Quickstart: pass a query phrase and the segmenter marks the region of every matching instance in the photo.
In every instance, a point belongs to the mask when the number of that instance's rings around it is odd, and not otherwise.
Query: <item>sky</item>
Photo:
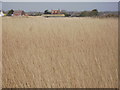
[[[2,5],[2,9],[6,11],[12,9],[17,10],[32,11],[37,11],[42,12],[47,9],[50,10],[58,9],[62,10],[73,11],[87,11],[95,9],[98,9],[98,11],[118,11],[118,3],[116,2],[3,2]]]
[[[7,2],[118,2],[120,0],[2,0],[0,1]]]

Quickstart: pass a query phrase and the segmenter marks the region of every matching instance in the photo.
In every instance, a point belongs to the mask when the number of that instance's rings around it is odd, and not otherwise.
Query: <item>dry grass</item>
[[[118,34],[118,20],[113,18],[104,19],[90,18],[53,18],[31,17],[26,18],[24,17],[4,17],[3,20],[3,77],[3,87],[6,88],[31,88],[29,87],[36,88],[45,88],[49,87],[57,88],[61,88],[65,87],[70,88],[112,88],[117,87],[118,83],[117,84],[118,78],[118,54],[118,40],[117,42]]]
[[[0,16],[0,90],[2,87],[2,18]]]

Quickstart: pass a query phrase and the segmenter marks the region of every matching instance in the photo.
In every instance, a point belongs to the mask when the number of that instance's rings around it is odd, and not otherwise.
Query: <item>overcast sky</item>
[[[0,1],[7,2],[118,2],[120,0],[0,0]]]
[[[3,2],[2,5],[2,9],[6,11],[11,9],[18,10],[33,11],[38,11],[42,12],[47,9],[49,10],[56,9],[71,11],[86,11],[96,9],[98,9],[98,11],[118,11],[118,3],[116,2]]]

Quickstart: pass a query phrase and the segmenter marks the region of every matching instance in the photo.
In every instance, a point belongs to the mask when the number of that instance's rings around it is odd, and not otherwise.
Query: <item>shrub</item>
[[[52,13],[47,10],[46,11],[45,9],[44,14],[50,14]]]
[[[13,14],[14,10],[12,9],[8,11],[7,16],[11,16]]]

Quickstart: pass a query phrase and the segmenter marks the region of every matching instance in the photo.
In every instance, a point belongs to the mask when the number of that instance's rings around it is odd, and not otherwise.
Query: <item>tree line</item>
[[[60,12],[62,13],[60,14],[64,14],[66,18],[67,17],[96,17],[100,16],[99,13],[100,12],[96,9],[94,9],[90,11],[83,11],[78,13],[74,12],[74,15],[72,15],[73,13],[72,14],[69,12],[64,10]],[[30,14],[28,15],[33,16],[41,16],[43,14],[50,14],[52,13],[48,10],[46,10],[42,13],[38,12],[33,12]],[[11,16],[13,14],[14,10],[12,9],[8,11],[6,15],[9,16]],[[111,14],[107,14],[106,17],[115,17],[118,15]]]

